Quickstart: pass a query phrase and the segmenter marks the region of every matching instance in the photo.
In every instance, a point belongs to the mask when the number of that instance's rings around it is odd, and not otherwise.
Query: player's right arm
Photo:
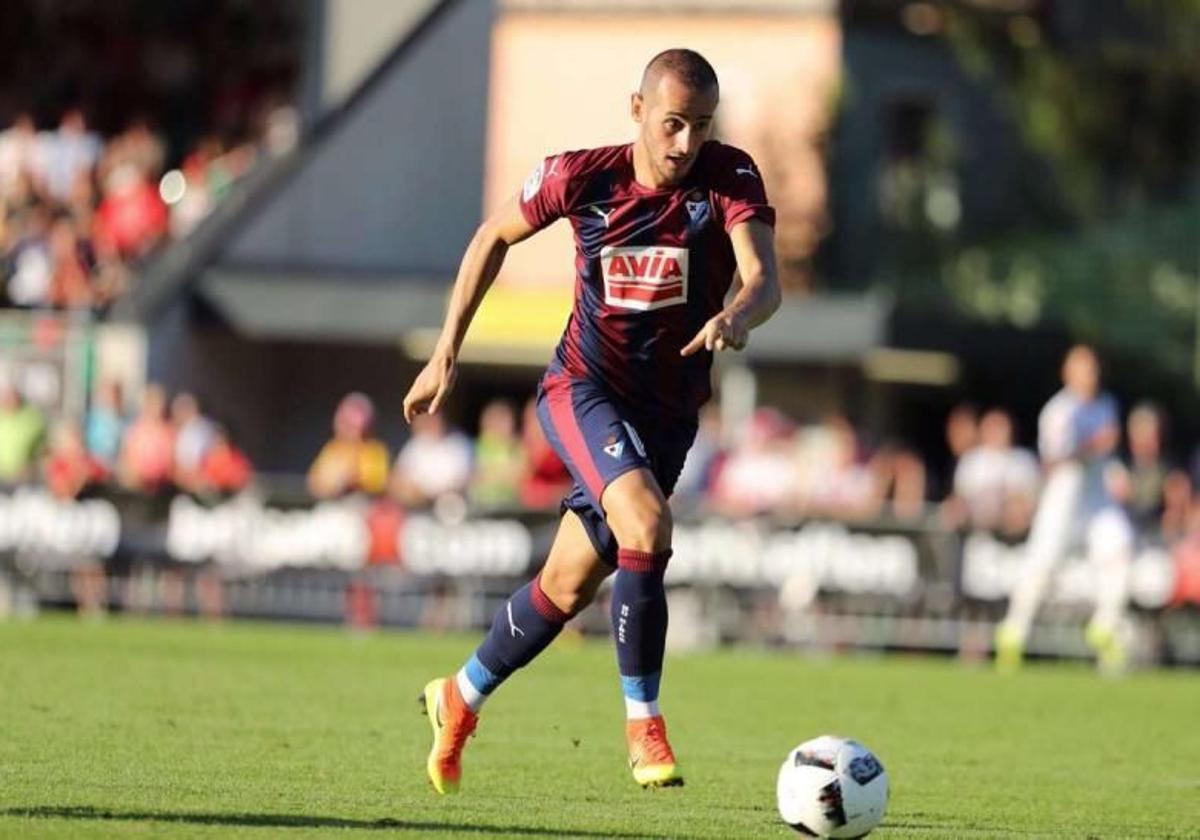
[[[430,359],[414,381],[403,402],[404,417],[410,423],[414,416],[422,412],[435,413],[452,390],[456,378],[457,358],[471,321],[502,265],[509,247],[529,237],[535,230],[520,209],[520,196],[514,195],[481,224],[470,241],[459,268],[440,335]]]

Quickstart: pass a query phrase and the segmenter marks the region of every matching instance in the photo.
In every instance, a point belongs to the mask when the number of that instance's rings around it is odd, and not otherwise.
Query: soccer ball
[[[882,821],[888,797],[888,777],[882,765],[872,752],[859,742],[835,736],[825,735],[803,743],[790,752],[780,769],[777,786],[778,809],[783,820],[800,834],[824,838],[858,838],[866,835]]]

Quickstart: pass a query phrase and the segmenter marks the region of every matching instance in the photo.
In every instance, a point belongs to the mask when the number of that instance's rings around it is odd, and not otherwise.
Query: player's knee
[[[569,617],[575,616],[587,606],[594,597],[596,586],[590,586],[587,577],[559,569],[546,567],[539,576],[539,584],[543,592],[556,607]]]
[[[609,516],[609,524],[617,538],[619,547],[645,551],[660,551],[670,547],[673,524],[669,507],[663,499],[653,494],[646,494],[629,504],[618,506]]]

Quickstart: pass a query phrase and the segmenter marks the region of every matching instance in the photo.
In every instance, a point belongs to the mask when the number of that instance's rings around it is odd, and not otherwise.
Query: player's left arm
[[[692,340],[679,352],[687,357],[702,349],[713,350],[741,350],[746,346],[749,331],[767,321],[778,309],[782,302],[775,257],[773,228],[763,220],[752,217],[733,226],[729,233],[737,265],[737,272],[741,282],[731,302],[720,312],[708,321]]]

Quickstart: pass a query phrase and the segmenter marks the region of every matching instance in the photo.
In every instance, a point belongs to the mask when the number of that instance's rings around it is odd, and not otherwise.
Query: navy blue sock
[[[667,603],[663,581],[671,549],[656,553],[618,549],[618,567],[612,591],[611,613],[619,670],[629,716],[647,716],[657,713],[657,703],[668,620]]]
[[[497,613],[487,635],[460,673],[459,686],[470,706],[476,711],[487,696],[516,670],[529,663],[548,646],[559,633],[569,617],[550,601],[541,588],[539,576],[513,594]]]

